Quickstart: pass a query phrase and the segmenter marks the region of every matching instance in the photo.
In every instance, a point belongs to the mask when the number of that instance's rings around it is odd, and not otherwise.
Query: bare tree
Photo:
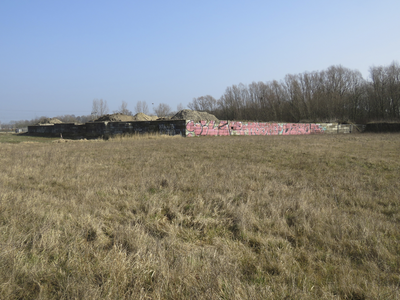
[[[164,103],[160,103],[154,110],[155,114],[159,117],[165,117],[169,115],[171,111],[171,109],[169,105]]]
[[[142,107],[143,113],[148,115],[149,113],[149,108],[146,102],[144,101],[143,100]]]
[[[113,112],[116,113],[120,113],[126,115],[132,115],[132,113],[129,109],[128,111],[127,105],[128,106],[127,102],[123,101],[122,102],[122,103],[118,110]]]
[[[392,64],[388,66],[370,67],[370,76],[372,81],[369,88],[370,116],[372,119],[381,120],[391,120],[400,117],[400,65],[396,62],[392,62]]]
[[[302,121],[325,122],[337,121],[341,122],[345,121],[366,122],[370,120],[400,120],[400,66],[398,62],[394,62],[388,66],[370,67],[370,80],[365,80],[359,71],[348,69],[340,65],[332,66],[325,70],[320,71],[306,72],[302,74],[287,74],[283,80],[277,81],[252,83],[248,85],[239,84],[226,88],[225,92],[217,101],[209,95],[195,98],[187,105],[190,109],[210,112],[220,119],[227,120],[248,120],[294,122]]]
[[[108,104],[107,106],[107,101],[102,99],[94,99],[92,105],[92,111],[91,113],[93,117],[95,119],[108,113],[109,111]]]
[[[145,101],[141,102],[143,101],[138,101],[136,104],[135,111],[136,115],[138,113],[143,113],[147,115],[149,114],[149,109],[147,103]]]
[[[178,112],[184,109],[184,107],[182,103],[179,103],[177,106],[177,110]]]
[[[74,114],[70,115],[66,114],[67,115],[63,115],[57,116],[55,117],[63,122],[68,123],[72,123],[77,122],[77,118]]]
[[[213,112],[217,107],[217,100],[210,95],[205,95],[207,96],[202,96],[197,98],[193,98],[193,100],[192,102],[188,104],[188,107],[193,110],[202,111]]]

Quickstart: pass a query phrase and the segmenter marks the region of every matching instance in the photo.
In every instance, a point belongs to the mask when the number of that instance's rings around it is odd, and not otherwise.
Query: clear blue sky
[[[326,69],[330,66],[340,64],[345,67],[359,70],[367,79],[369,66],[389,65],[392,61],[400,61],[400,0],[355,0],[247,1],[224,0],[182,1],[100,1],[71,1],[1,0],[0,5],[0,121],[6,123],[12,120],[30,119],[42,116],[50,117],[67,114],[84,115],[90,114],[93,98],[106,100],[111,111],[117,110],[123,101],[128,102],[128,109],[133,110],[137,101],[146,101],[151,109],[151,103],[168,103],[175,111],[179,102],[186,106],[193,98],[209,94],[218,99],[229,85],[262,81],[281,80],[286,75]]]

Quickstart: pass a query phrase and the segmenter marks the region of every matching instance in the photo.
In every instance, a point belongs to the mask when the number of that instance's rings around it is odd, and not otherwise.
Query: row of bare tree
[[[94,99],[92,106],[92,112],[93,120],[101,116],[109,113],[108,105],[106,100],[100,99]],[[174,113],[169,105],[165,103],[159,103],[156,107],[153,106],[153,110],[155,114],[159,117],[166,117]],[[144,101],[137,101],[134,110],[136,114],[139,113],[149,114],[149,109],[148,104]],[[127,115],[134,115],[128,108],[128,103],[122,100],[122,103],[118,110],[117,110],[112,113],[121,113]],[[184,108],[180,103],[177,107],[178,111]]]
[[[332,66],[323,71],[307,72],[296,75],[287,74],[282,81],[254,82],[248,85],[240,84],[227,87],[225,92],[218,100],[209,95],[196,98],[187,105],[190,109],[212,113],[220,119],[231,120],[245,120],[295,122],[328,122],[332,121],[365,123],[369,121],[400,121],[400,65],[396,61],[387,66],[374,66],[369,69],[370,75],[368,79],[364,79],[359,71],[350,69],[340,66]],[[91,115],[84,116],[66,115],[56,117],[64,122],[87,122],[110,112],[106,100],[94,98]],[[161,103],[153,107],[154,113],[160,117],[170,116],[173,112],[169,104]],[[45,116],[31,120],[12,121],[8,124],[2,124],[2,127],[24,127],[37,123]],[[134,108],[135,113],[142,113],[149,114],[149,108],[146,102],[139,100]],[[123,101],[117,112],[132,115],[127,102]],[[183,104],[178,104],[177,111],[183,109]]]
[[[37,117],[33,119],[27,120],[10,121],[10,122],[5,124],[1,124],[0,129],[22,128],[44,122],[44,120],[48,119],[50,117],[44,116],[40,116],[42,117]],[[54,117],[57,119],[63,122],[68,123],[84,123],[88,122],[93,119],[91,115],[87,115],[77,116],[73,114],[67,114],[65,115],[61,115]]]
[[[286,75],[284,79],[279,82],[275,80],[270,82],[254,82],[248,85],[240,84],[227,87],[225,93],[217,100],[209,95],[196,98],[188,105],[189,109],[204,111],[215,114],[219,119],[295,122],[308,122],[339,121],[366,122],[374,120],[386,121],[391,120],[400,120],[400,65],[395,62],[387,66],[370,67],[370,80],[364,79],[359,71],[353,70],[340,66],[332,66],[323,71],[307,72],[296,75]]]

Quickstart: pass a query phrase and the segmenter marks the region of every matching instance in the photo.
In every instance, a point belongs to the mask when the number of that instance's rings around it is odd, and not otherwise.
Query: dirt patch
[[[62,121],[56,118],[47,118],[40,120],[40,122],[35,125],[47,125],[45,124],[49,125],[54,124],[63,123]]]
[[[215,116],[206,112],[195,111],[187,109],[184,109],[175,114],[171,119],[174,120],[192,120],[196,122],[197,122],[201,120],[212,121],[219,121]]]
[[[94,122],[119,122],[140,121],[151,121],[159,119],[155,116],[149,116],[143,113],[139,113],[134,116],[122,114],[120,113],[113,113],[115,114],[110,114],[104,115],[95,120]]]
[[[134,118],[137,121],[153,121],[158,119],[158,117],[156,116],[150,116],[143,113],[139,113],[135,115]]]
[[[127,115],[120,113],[116,113],[114,114],[110,114],[104,115],[95,120],[94,122],[119,122],[134,121],[134,117],[129,115]]]
[[[118,122],[141,121],[145,121],[166,120],[170,118],[159,118],[156,116],[150,116],[143,113],[139,113],[134,116],[126,115],[119,113],[110,114],[104,115],[95,120],[94,122]],[[192,120],[196,122],[203,120],[209,121],[213,120],[215,121],[219,121],[215,116],[206,112],[195,111],[187,109],[184,109],[175,114],[170,120]]]

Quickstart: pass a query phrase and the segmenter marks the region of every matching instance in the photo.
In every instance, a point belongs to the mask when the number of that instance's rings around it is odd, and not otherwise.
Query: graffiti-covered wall
[[[335,123],[309,124],[311,123],[264,123],[250,122],[228,121],[201,121],[197,123],[190,120],[186,122],[186,137],[201,136],[218,136],[241,135],[300,135],[324,133],[350,133],[352,129],[352,125],[343,125]]]
[[[250,122],[228,121],[204,121],[196,122],[189,120],[161,120],[159,121],[112,122],[91,122],[84,124],[64,123],[48,125],[28,126],[28,133],[33,135],[58,136],[61,134],[65,137],[85,137],[92,138],[100,136],[109,136],[119,134],[148,133],[152,133],[156,132],[160,134],[173,135],[178,135],[190,137],[197,136],[220,136],[243,135],[300,135],[324,133],[351,133],[354,125],[343,125],[336,123],[328,123],[314,124],[305,123],[301,124],[297,123],[266,123]]]

